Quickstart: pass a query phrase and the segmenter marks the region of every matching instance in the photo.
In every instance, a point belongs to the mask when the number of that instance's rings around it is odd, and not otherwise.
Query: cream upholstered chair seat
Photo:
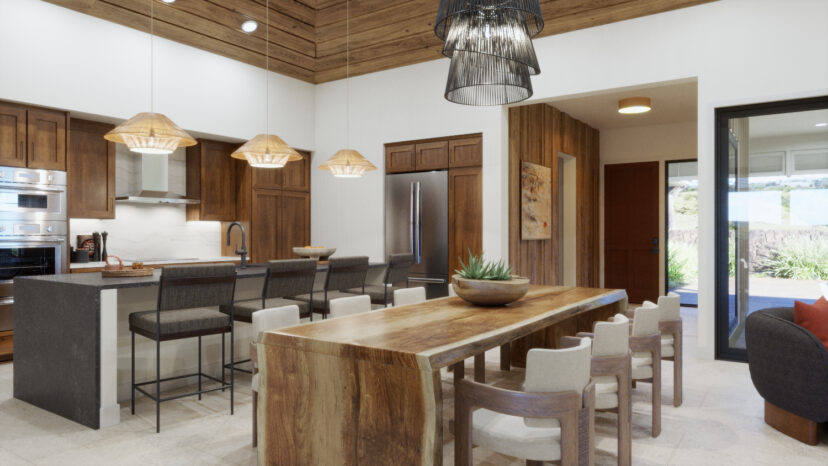
[[[339,298],[330,300],[329,307],[330,307],[330,318],[337,318],[371,311],[371,298],[367,295],[360,295],[349,297]]]
[[[559,460],[561,456],[561,430],[559,421],[555,419],[548,419],[549,427],[528,427],[522,417],[501,414],[487,409],[482,408],[474,411],[472,421],[473,427],[472,440],[473,444],[480,445],[502,454],[520,458],[542,458],[552,461]]]
[[[648,379],[652,377],[653,373],[652,362],[653,364],[652,354],[648,352],[637,352],[632,354],[632,378],[636,380],[644,379]]]
[[[398,289],[394,291],[393,296],[394,307],[397,307],[409,305],[420,304],[426,301],[426,295],[425,288],[421,287],[410,288]]]
[[[595,409],[611,409],[618,406],[618,388],[619,390],[618,378],[614,376],[597,376],[592,378],[595,385],[596,400],[595,403]]]

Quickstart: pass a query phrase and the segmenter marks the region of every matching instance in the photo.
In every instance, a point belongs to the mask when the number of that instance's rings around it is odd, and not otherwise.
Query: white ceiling
[[[758,116],[749,118],[749,129],[751,138],[762,137],[774,137],[790,135],[817,134],[824,134],[828,139],[828,126],[819,127],[815,126],[818,123],[828,123],[828,109],[801,112],[780,114]]]
[[[697,122],[697,82],[693,80],[677,82],[653,84],[620,89],[616,89],[585,95],[572,96],[554,99],[546,102],[599,130],[684,122]],[[647,97],[651,99],[652,111],[641,114],[626,115],[618,113],[618,100],[629,97]]]

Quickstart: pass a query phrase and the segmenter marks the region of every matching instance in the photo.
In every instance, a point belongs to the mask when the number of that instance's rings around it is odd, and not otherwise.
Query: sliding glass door
[[[821,295],[819,284],[828,280],[828,97],[822,98],[717,109],[717,225],[717,264],[716,349],[718,358],[745,360],[744,326],[748,315],[761,309],[792,306],[795,300],[813,302]]]

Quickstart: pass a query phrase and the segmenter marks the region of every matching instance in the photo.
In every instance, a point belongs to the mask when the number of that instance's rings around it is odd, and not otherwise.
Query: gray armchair
[[[805,443],[813,445],[818,444],[817,424],[828,421],[828,350],[816,336],[793,322],[793,308],[772,308],[755,312],[749,315],[746,321],[746,343],[748,363],[752,380],[758,392],[765,400],[765,421],[774,428]]]

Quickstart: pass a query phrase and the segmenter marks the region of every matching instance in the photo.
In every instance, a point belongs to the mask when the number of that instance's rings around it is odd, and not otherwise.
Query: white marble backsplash
[[[108,220],[92,219],[70,219],[70,244],[75,248],[77,235],[108,231],[107,252],[125,259],[135,259],[169,257],[174,258],[209,258],[221,256],[221,223],[208,221],[186,222],[186,206],[146,204],[128,204],[116,202],[115,219]],[[130,152],[124,145],[118,144],[116,150],[116,194],[121,195],[136,193],[141,190],[141,155]],[[186,194],[186,152],[182,147],[169,156],[169,191],[180,194]]]

